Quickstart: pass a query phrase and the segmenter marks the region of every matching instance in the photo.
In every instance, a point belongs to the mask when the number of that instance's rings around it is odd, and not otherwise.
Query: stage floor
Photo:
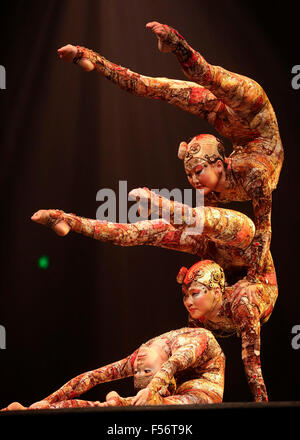
[[[157,439],[167,438],[171,439],[176,438],[199,439],[205,434],[215,438],[215,435],[226,435],[230,434],[231,438],[254,434],[259,437],[263,434],[270,435],[270,430],[277,426],[285,429],[285,433],[296,428],[300,417],[300,401],[295,402],[243,403],[238,402],[207,405],[188,405],[133,407],[89,408],[81,408],[50,410],[9,411],[0,413],[0,427],[8,426],[10,434],[19,433],[32,432],[32,427],[43,426],[43,434],[55,435],[58,431],[62,433],[62,429],[73,435],[78,435],[81,429],[86,434],[91,432],[90,429],[97,429],[96,439],[124,438],[128,439],[135,438],[144,439],[148,438]],[[83,437],[89,438],[90,434]],[[39,428],[39,437],[41,432]]]

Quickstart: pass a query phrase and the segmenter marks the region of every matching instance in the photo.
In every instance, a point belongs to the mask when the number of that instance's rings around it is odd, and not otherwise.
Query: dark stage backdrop
[[[122,358],[133,351],[140,343],[163,332],[186,325],[187,319],[176,277],[179,267],[195,263],[195,257],[178,252],[150,247],[125,248],[100,243],[76,234],[62,238],[29,219],[37,209],[56,208],[94,219],[101,203],[96,201],[96,192],[103,188],[111,188],[118,194],[119,181],[127,181],[128,190],[143,186],[151,188],[189,188],[181,161],[176,157],[179,142],[199,133],[215,133],[207,123],[163,102],[135,97],[121,90],[95,72],[86,73],[77,67],[59,60],[56,50],[67,43],[83,45],[96,50],[112,61],[145,75],[185,79],[175,58],[158,52],[156,38],[144,27],[148,21],[157,20],[175,27],[209,62],[250,77],[260,83],[268,95],[276,112],[286,155],[279,185],[273,196],[273,227],[272,250],[279,282],[279,297],[271,319],[262,329],[262,368],[271,401],[300,400],[300,350],[292,332],[293,326],[300,325],[298,208],[299,204],[299,90],[292,87],[292,67],[300,63],[296,37],[296,20],[292,2],[272,2],[272,9],[252,2],[228,1],[112,0],[1,1],[1,40],[0,63],[6,71],[6,89],[1,90],[1,265],[0,320],[2,339],[0,354],[0,408],[16,400],[28,405],[44,397],[78,374]],[[251,401],[242,366],[239,338],[220,339],[227,358],[226,382],[224,402]],[[131,380],[100,386],[86,394],[83,398],[103,400],[108,390],[115,389],[125,396],[133,393]],[[249,204],[229,205],[253,216]],[[38,263],[45,254],[50,266],[41,269]]]

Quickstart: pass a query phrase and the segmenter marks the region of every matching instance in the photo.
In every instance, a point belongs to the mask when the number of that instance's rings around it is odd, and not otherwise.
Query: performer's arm
[[[254,216],[254,222],[256,225],[256,232],[251,245],[247,250],[247,255],[249,260],[250,266],[248,273],[249,277],[255,280],[256,275],[262,275],[266,267],[267,259],[270,250],[271,238],[272,234],[271,227],[271,194],[268,198],[253,200]]]
[[[247,380],[251,391],[256,402],[263,401],[268,401],[268,396],[261,369],[260,350],[261,341],[260,338],[260,324],[259,307],[260,291],[263,285],[254,284],[250,284],[242,280],[238,283],[239,287],[235,291],[235,298],[233,298],[231,306],[234,320],[240,330],[242,345],[242,359]]]
[[[227,112],[224,105],[215,95],[205,88],[198,84],[192,82],[162,78],[157,78],[141,75],[121,66],[119,66],[109,61],[99,54],[87,48],[76,46],[77,50],[77,58],[80,64],[89,62],[91,67],[87,70],[95,70],[102,75],[123,89],[134,95],[163,100],[182,109],[183,110],[195,114],[208,121],[212,125],[217,127],[219,123],[219,118],[226,120],[227,116]],[[62,58],[70,61],[69,57],[69,53],[74,46],[68,45],[59,50]]]
[[[245,331],[241,334],[242,342],[242,358],[246,375],[246,377],[252,393],[256,402],[263,401],[268,401],[268,397],[266,388],[262,374],[261,366],[260,353],[260,324],[258,324],[256,329],[254,328]]]
[[[248,195],[250,200],[252,200],[253,210],[253,220],[255,227],[255,235],[251,244],[246,252],[250,267],[249,276],[254,277],[263,273],[270,248],[272,230],[271,225],[272,193],[270,173],[268,168],[260,162],[260,157],[253,158],[249,155],[239,160],[235,160],[234,171],[240,184]]]
[[[256,82],[248,77],[231,72],[219,66],[215,66],[208,63],[201,54],[194,50],[178,32],[170,27],[156,22],[147,23],[147,27],[151,29],[162,42],[165,48],[169,47],[170,51],[175,54],[185,74],[190,80],[199,84],[210,90],[217,98],[237,112],[241,116],[246,117],[261,110],[268,101],[267,97],[261,86]]]
[[[58,402],[72,399],[86,392],[95,386],[99,384],[132,376],[134,372],[133,367],[134,360],[137,352],[134,352],[133,354],[121,360],[108,365],[79,375],[69,381],[58,390],[53,393],[43,400],[45,400],[51,404]]]
[[[131,402],[134,397],[128,397],[124,398],[120,396],[114,398],[104,402],[96,401],[89,401],[78,399],[74,399],[64,400],[49,404],[49,406],[43,408],[56,409],[74,408],[97,407],[120,406],[128,406],[132,404]],[[44,409],[41,407],[37,405],[27,408],[30,409]]]

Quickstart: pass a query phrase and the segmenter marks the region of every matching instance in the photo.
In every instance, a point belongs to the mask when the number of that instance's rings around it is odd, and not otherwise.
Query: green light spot
[[[41,256],[38,260],[38,267],[41,269],[47,269],[49,266],[49,258],[45,255]]]

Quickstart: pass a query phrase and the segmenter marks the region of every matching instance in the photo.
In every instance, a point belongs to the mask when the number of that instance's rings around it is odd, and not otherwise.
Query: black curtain
[[[119,181],[127,181],[128,190],[143,186],[151,188],[189,188],[181,162],[176,156],[179,142],[199,133],[215,133],[211,126],[198,118],[159,101],[135,97],[121,90],[95,72],[86,73],[74,65],[59,61],[56,50],[67,43],[82,45],[96,50],[112,61],[144,75],[185,79],[174,56],[158,52],[156,39],[144,26],[149,21],[156,20],[173,26],[211,63],[250,77],[260,83],[269,97],[276,113],[285,150],[285,161],[278,187],[273,195],[272,250],[279,283],[279,296],[272,316],[262,329],[262,369],[271,401],[299,400],[300,382],[299,375],[300,351],[292,347],[292,328],[300,323],[299,313],[298,256],[299,127],[298,110],[300,91],[292,87],[292,67],[298,64],[295,12],[293,2],[272,2],[272,7],[254,2],[227,1],[133,0],[17,0],[1,2],[1,40],[0,63],[6,71],[6,89],[0,90],[1,108],[1,263],[0,324],[5,331],[6,345],[0,351],[1,386],[0,408],[16,400],[28,405],[45,397],[78,374],[122,358],[133,351],[142,342],[166,331],[186,326],[187,318],[176,277],[179,267],[194,264],[195,257],[178,252],[150,247],[119,247],[94,241],[74,233],[62,238],[29,219],[37,209],[57,208],[93,219],[100,204],[96,200],[96,192],[103,188],[111,188],[118,194]],[[252,401],[242,367],[240,338],[219,339],[227,358],[226,381],[224,401]],[[122,395],[133,395],[132,382],[127,380],[100,386],[86,394],[83,398],[103,400],[107,391],[117,389]],[[248,203],[238,203],[228,206],[253,215]],[[42,255],[48,258],[49,266],[41,269],[39,262]]]

